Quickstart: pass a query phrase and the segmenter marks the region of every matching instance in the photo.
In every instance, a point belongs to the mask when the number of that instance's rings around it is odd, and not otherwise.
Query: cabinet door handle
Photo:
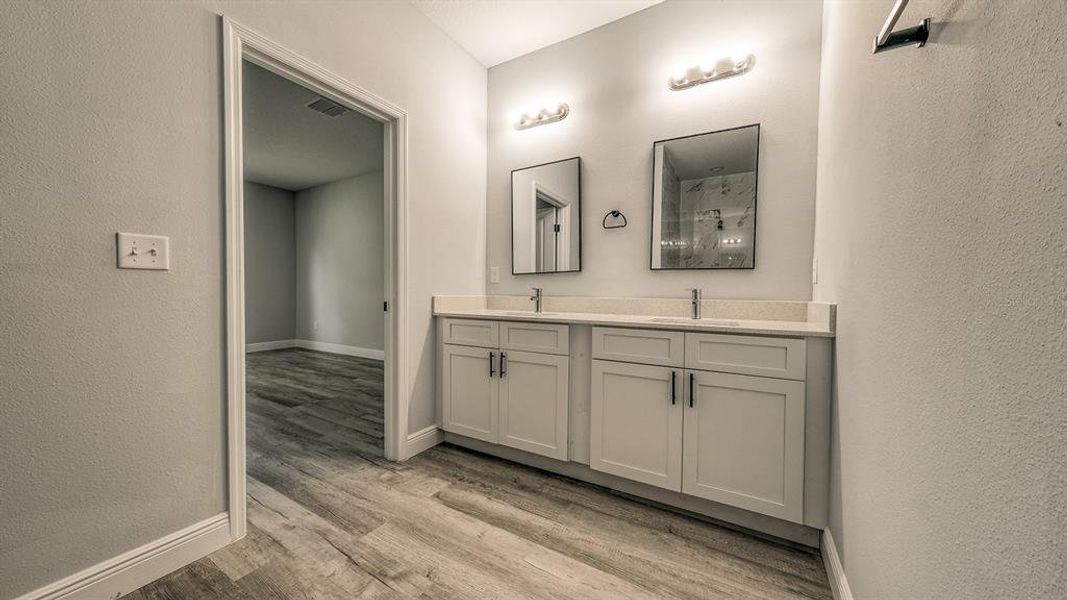
[[[489,356],[489,376],[491,379],[494,375],[494,361],[495,353],[490,351]]]
[[[695,389],[694,381],[695,377],[693,373],[690,373],[689,378],[689,406],[691,409],[694,405],[694,387]]]
[[[676,378],[677,372],[672,370],[671,377],[671,404],[674,405],[676,404]]]
[[[506,353],[501,352],[500,357],[500,378],[504,378],[507,372],[506,369],[507,365],[506,360],[507,360]]]

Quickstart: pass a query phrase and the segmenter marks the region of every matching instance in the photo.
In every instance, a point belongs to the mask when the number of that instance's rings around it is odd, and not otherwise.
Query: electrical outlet
[[[313,329],[314,331],[318,331],[319,329],[319,322],[320,321],[317,320],[313,321]]]
[[[169,237],[162,236],[124,233],[120,232],[116,234],[117,267],[125,269],[136,269],[169,270]]]
[[[490,283],[499,283],[500,279],[500,274],[499,267],[490,267],[489,271],[489,275]]]

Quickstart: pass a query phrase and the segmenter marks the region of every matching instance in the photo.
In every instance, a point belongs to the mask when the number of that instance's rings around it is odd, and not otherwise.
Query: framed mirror
[[[512,271],[513,275],[544,273],[577,272],[581,270],[581,229],[580,158],[576,157],[512,171]]]
[[[753,269],[755,265],[755,246],[759,131],[759,124],[654,142],[652,216],[651,269]]]

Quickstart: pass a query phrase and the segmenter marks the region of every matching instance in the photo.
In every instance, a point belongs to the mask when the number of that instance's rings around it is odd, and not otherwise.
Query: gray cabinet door
[[[501,322],[499,326],[500,348],[505,351],[539,352],[548,354],[567,355],[569,351],[569,325],[561,324],[513,322]]]
[[[685,333],[685,366],[690,369],[799,380],[805,380],[806,358],[806,343],[804,339],[781,338],[727,334],[695,333]]]
[[[673,331],[604,327],[594,327],[592,333],[593,357],[596,359],[680,368],[684,366],[683,356],[685,347],[683,332]]]
[[[497,321],[451,318],[441,318],[440,330],[441,341],[446,344],[474,346],[496,349],[499,345],[499,331],[500,325]]]
[[[507,351],[505,361],[501,366],[499,385],[499,443],[519,449],[561,460],[567,460],[568,446],[568,420],[569,358],[565,356],[526,352]]]
[[[688,494],[799,523],[803,521],[805,391],[803,382],[710,372],[688,371],[686,375],[682,491]]]
[[[442,344],[441,378],[442,424],[444,430],[485,441],[496,443],[498,439],[498,380],[496,376],[499,354],[498,350],[448,344]]]
[[[591,390],[591,433],[590,468],[659,487],[679,491],[681,486],[682,420],[683,415],[682,388],[683,370],[666,367],[630,364],[593,359]]]

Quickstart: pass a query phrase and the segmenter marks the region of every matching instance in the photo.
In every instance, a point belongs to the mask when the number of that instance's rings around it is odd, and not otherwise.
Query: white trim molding
[[[243,156],[242,127],[242,90],[243,30],[223,15],[223,58],[225,227],[226,323],[228,490],[231,540],[237,541],[246,534],[246,492],[245,469],[246,460],[245,335]]]
[[[836,548],[830,529],[825,528],[822,535],[821,553],[833,595],[835,600],[854,600],[846,577],[841,560]]]
[[[252,343],[246,343],[245,348],[245,353],[252,353],[297,347],[297,340],[293,339],[289,339],[285,340],[280,340]]]
[[[252,353],[293,348],[300,348],[322,352],[365,358],[374,360],[385,361],[385,350],[376,349],[305,339],[288,339],[245,344],[246,353]]]
[[[436,425],[432,425],[417,432],[410,434],[407,439],[405,460],[414,456],[439,444],[444,441],[444,433]]]
[[[311,340],[303,339],[295,339],[293,346],[300,348],[324,352],[351,356],[384,361],[385,357],[384,350],[365,348],[354,346]]]
[[[227,513],[222,513],[74,574],[63,579],[18,597],[16,600],[95,600],[117,598],[203,557],[229,544],[231,540],[229,519]]]
[[[242,64],[247,60],[310,90],[382,123],[385,157],[385,226],[386,246],[384,258],[386,318],[384,347],[385,457],[391,460],[402,460],[406,454],[409,404],[412,386],[407,334],[408,330],[407,266],[408,248],[407,204],[408,116],[405,110],[381,97],[338,76],[319,65],[225,16],[221,16],[223,35],[223,62],[226,290],[228,491],[231,537],[234,542],[246,533],[246,468],[245,327],[243,175],[242,122]]]

